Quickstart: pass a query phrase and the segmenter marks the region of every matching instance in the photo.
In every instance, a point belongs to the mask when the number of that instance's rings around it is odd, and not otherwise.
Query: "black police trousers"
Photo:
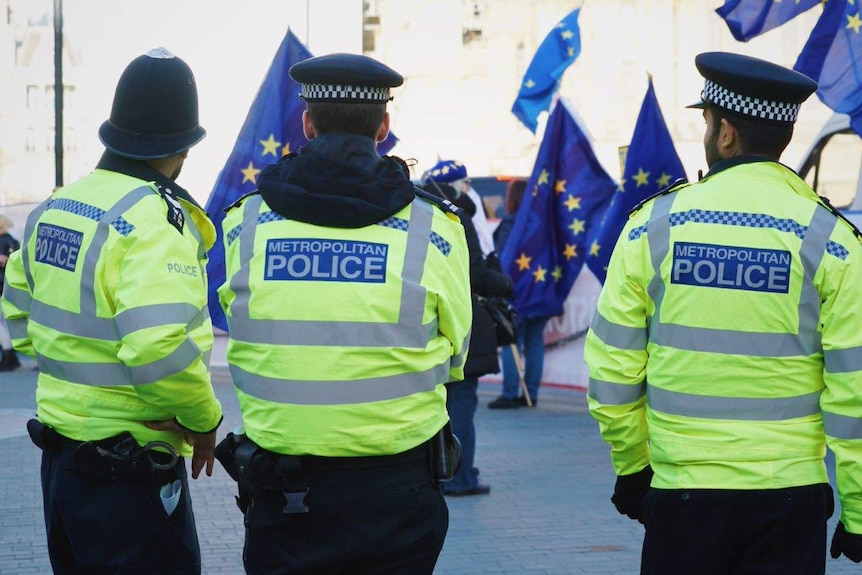
[[[49,556],[55,575],[115,575],[140,574],[199,575],[201,571],[200,553],[184,461],[181,457],[172,470],[152,470],[139,476],[97,477],[82,470],[76,463],[74,448],[47,448],[43,451],[41,474]],[[166,514],[159,496],[160,487],[177,479],[182,481],[182,491],[178,505],[170,517]]]
[[[764,490],[678,490],[650,489],[645,501],[642,516],[645,520],[646,533],[642,552],[641,575],[821,575],[825,573],[826,549],[826,524],[834,509],[833,491],[827,483],[792,488]]]
[[[307,513],[284,513],[286,500],[281,491],[256,489],[245,517],[246,532],[243,560],[247,575],[431,575],[444,542],[448,527],[448,509],[436,478],[432,478],[427,449],[412,449],[407,455],[358,458],[330,461],[326,458],[303,458],[303,471],[308,481],[308,492],[305,498]]]

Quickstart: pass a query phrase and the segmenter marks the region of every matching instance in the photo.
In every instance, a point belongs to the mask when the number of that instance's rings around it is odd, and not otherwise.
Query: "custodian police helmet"
[[[706,80],[700,101],[688,108],[702,108],[713,105],[723,109],[731,114],[749,120],[780,125],[794,124],[801,105],[818,87],[816,82],[803,74],[767,61],[743,55],[723,52],[710,52],[697,55],[695,61],[697,69]]]
[[[184,61],[163,48],[157,48],[133,60],[122,73],[115,92],[110,118],[101,125],[98,136],[108,150],[120,156],[133,159],[154,159],[170,157],[188,149],[200,141],[207,134],[199,124],[197,89],[192,71]]]

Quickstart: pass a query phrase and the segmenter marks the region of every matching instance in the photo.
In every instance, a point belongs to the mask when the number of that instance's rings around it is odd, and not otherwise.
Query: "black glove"
[[[614,492],[611,500],[620,514],[626,515],[630,518],[643,523],[640,513],[643,501],[649,489],[653,473],[649,465],[640,471],[630,475],[622,476],[618,476],[616,482]]]
[[[862,560],[862,535],[855,534],[847,532],[842,522],[839,521],[833,536],[830,549],[830,554],[832,558],[839,558],[842,553],[853,562],[858,563]]]

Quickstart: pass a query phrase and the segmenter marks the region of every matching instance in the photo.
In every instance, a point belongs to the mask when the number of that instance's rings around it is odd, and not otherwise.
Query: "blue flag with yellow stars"
[[[227,322],[218,299],[217,289],[225,281],[226,273],[221,224],[224,218],[224,210],[243,196],[256,190],[256,178],[266,165],[277,162],[282,156],[296,150],[307,142],[302,126],[302,113],[305,109],[304,101],[299,97],[301,87],[288,74],[290,67],[313,56],[289,28],[252,104],[229,157],[217,180],[205,207],[216,227],[218,239],[210,253],[207,268],[209,286],[208,303],[213,325],[227,331]],[[387,153],[398,141],[390,131],[389,137],[377,145],[381,154]]]
[[[557,315],[563,313],[563,305],[584,262],[587,236],[592,226],[597,224],[617,185],[601,166],[594,153],[589,140],[563,103],[559,102],[550,114],[538,155],[513,227],[500,258],[504,270],[514,280],[515,302],[518,313],[524,318]]]
[[[590,234],[590,250],[587,265],[602,284],[606,279],[608,263],[618,237],[628,218],[628,213],[635,205],[666,187],[677,179],[685,177],[685,171],[676,151],[658,103],[651,78],[642,104],[631,141],[627,151],[622,180],[605,213],[600,227],[594,228],[596,233]]]
[[[535,134],[537,127],[537,117],[542,112],[548,110],[552,99],[557,91],[560,79],[566,69],[573,63],[580,53],[581,47],[578,19],[580,7],[566,16],[548,34],[537,50],[527,70],[512,109],[513,114]]]
[[[817,81],[819,86],[817,94],[821,101],[834,111],[850,115],[850,125],[857,134],[862,135],[862,15],[862,0],[829,0],[824,7],[824,11],[814,28],[794,67],[798,71]]]
[[[716,9],[716,13],[724,19],[735,39],[742,42],[746,42],[751,39],[784,24],[798,15],[823,2],[823,0],[762,0],[727,0],[724,5]]]

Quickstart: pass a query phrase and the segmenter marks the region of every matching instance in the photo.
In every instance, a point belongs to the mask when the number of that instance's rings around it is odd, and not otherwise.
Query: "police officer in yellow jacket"
[[[214,340],[206,303],[205,253],[215,240],[215,230],[205,213],[175,181],[190,148],[206,135],[198,123],[198,103],[193,74],[186,63],[161,47],[131,61],[119,79],[109,120],[103,124],[98,135],[107,149],[92,174],[53,193],[27,220],[22,249],[10,256],[2,302],[16,350],[35,357],[38,364],[37,419],[27,423],[32,440],[42,449],[42,482],[49,553],[54,573],[201,573],[201,560],[183,457],[192,456],[192,474],[195,479],[204,467],[210,476],[214,459],[215,431],[223,416],[210,382],[207,360]]]
[[[452,204],[413,187],[402,160],[377,155],[376,144],[388,134],[390,89],[404,82],[396,71],[364,55],[331,54],[302,61],[289,70],[308,106],[301,119],[309,144],[264,169],[258,180],[258,191],[240,200],[226,213],[224,227],[227,279],[218,291],[229,325],[228,360],[242,412],[245,435],[230,435],[219,447],[218,456],[238,482],[246,529],[244,564],[248,574],[432,574],[448,528],[448,512],[438,481],[452,476],[454,446],[447,425],[445,382],[462,379],[472,315],[466,237]],[[221,456],[229,446],[233,458]]]
[[[706,80],[699,104],[706,123],[704,143],[709,171],[698,183],[676,185],[634,209],[615,249],[584,351],[590,371],[588,402],[610,451],[618,478],[612,500],[620,512],[646,525],[641,574],[822,574],[825,570],[826,523],[835,508],[824,462],[827,444],[834,453],[841,512],[830,554],[844,554],[857,563],[862,557],[862,353],[862,253],[860,234],[791,170],[777,161],[790,139],[800,105],[818,88],[812,79],[769,62],[735,54],[713,52],[697,55],[696,66]]]

